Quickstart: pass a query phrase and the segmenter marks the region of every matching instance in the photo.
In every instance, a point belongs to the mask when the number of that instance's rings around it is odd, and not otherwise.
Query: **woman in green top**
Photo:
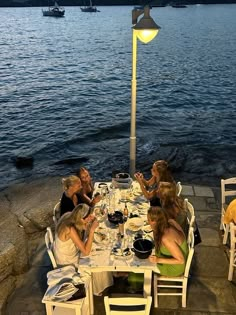
[[[150,262],[156,263],[161,275],[168,276],[178,276],[184,273],[188,252],[188,247],[185,236],[183,231],[177,222],[171,219],[168,220],[168,217],[165,211],[158,207],[150,208],[147,215],[148,221],[153,230],[155,244],[156,254],[149,257]]]

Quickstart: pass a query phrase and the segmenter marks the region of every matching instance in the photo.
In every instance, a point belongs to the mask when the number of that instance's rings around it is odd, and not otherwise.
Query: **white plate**
[[[142,192],[140,191],[135,191],[134,190],[133,195],[137,197],[140,196],[141,196]]]
[[[131,231],[137,231],[141,229],[144,224],[144,222],[142,218],[138,217],[134,217],[134,218],[129,219],[126,224],[126,228],[130,230]]]
[[[109,241],[107,229],[99,227],[98,227],[95,232],[94,235],[94,241],[99,244],[107,244]]]
[[[146,232],[146,233],[150,233],[150,235],[152,231],[153,231],[150,225],[146,225],[142,227],[142,230]]]
[[[129,252],[128,251],[127,255],[122,254],[122,252],[119,248],[117,251],[119,252],[115,253],[117,252],[113,253],[114,257],[114,258],[122,260],[128,260],[132,258],[133,254],[133,253],[130,249]]]

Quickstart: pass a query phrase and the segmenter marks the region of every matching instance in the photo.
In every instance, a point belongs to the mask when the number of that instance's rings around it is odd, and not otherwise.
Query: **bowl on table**
[[[145,259],[149,257],[151,255],[152,251],[153,247],[154,249],[154,244],[151,240],[143,238],[139,238],[135,240],[133,244],[133,249],[132,249],[137,257],[141,259]]]
[[[121,220],[123,217],[123,213],[119,211],[115,211],[114,213],[108,213],[108,218],[109,222],[115,225],[118,225]]]

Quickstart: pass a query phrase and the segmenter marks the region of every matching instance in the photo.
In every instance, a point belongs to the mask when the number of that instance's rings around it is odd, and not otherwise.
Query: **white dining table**
[[[105,213],[99,217],[98,215],[99,225],[99,229],[103,229],[108,236],[104,241],[96,242],[96,237],[93,243],[91,252],[89,256],[80,258],[79,265],[79,270],[89,270],[92,274],[95,272],[109,271],[114,272],[131,272],[144,274],[144,283],[143,290],[144,298],[151,295],[152,272],[160,273],[156,264],[151,263],[148,259],[140,259],[131,251],[129,256],[117,255],[113,253],[113,248],[118,240],[117,237],[119,230],[118,226],[115,226],[110,223],[107,218],[107,214],[118,210],[122,212],[126,202],[130,214],[137,215],[143,220],[143,226],[140,230],[145,238],[145,226],[148,226],[146,221],[147,217],[147,211],[149,207],[149,202],[142,196],[141,191],[137,182],[133,182],[132,188],[126,190],[126,191],[119,189],[112,189],[111,182],[106,182],[109,191],[112,190],[113,198],[112,202],[113,208],[111,208],[111,200],[109,200],[111,194],[107,193],[96,207],[97,209],[101,208]],[[129,217],[124,226],[124,237],[122,240],[124,247],[131,247],[134,240],[135,234],[139,231],[133,231],[128,229]],[[95,192],[100,192],[99,183],[95,183]],[[94,306],[90,305],[91,314],[94,314]],[[151,233],[149,229],[146,234],[150,238]],[[89,302],[93,304],[93,300]],[[114,193],[115,195],[115,202],[114,199]]]

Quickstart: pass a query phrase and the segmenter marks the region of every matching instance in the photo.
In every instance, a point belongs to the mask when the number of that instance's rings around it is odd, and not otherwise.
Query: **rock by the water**
[[[29,157],[19,156],[14,159],[15,166],[18,168],[22,168],[33,167],[34,160],[33,157]]]
[[[56,165],[66,164],[71,165],[78,163],[83,163],[88,161],[89,159],[86,157],[77,157],[73,158],[70,158],[61,160],[54,163]]]

